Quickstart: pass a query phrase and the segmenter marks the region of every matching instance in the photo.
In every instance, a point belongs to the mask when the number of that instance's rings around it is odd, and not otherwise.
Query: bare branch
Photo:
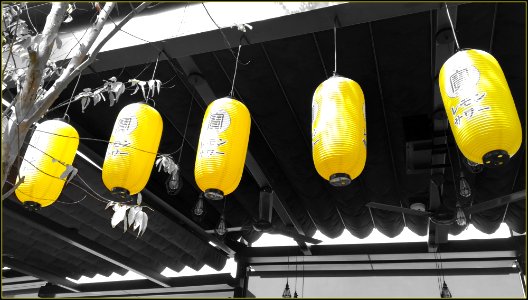
[[[137,14],[144,10],[148,5],[148,3],[144,2],[132,11],[122,20],[119,23],[96,47],[87,60],[78,65],[73,70],[70,65],[69,65],[60,78],[58,78],[54,84],[46,93],[43,98],[39,101],[40,105],[35,106],[35,111],[27,123],[31,124],[39,119],[44,114],[67,86],[78,74],[92,63],[93,63],[97,55],[104,45],[131,19]],[[105,21],[110,12],[104,12],[105,8],[100,14],[105,14]],[[69,64],[75,59],[73,57]],[[81,62],[78,59],[77,62]]]
[[[24,83],[21,91],[18,96],[19,100],[17,104],[19,111],[24,115],[31,109],[34,103],[38,89],[42,79],[43,74],[42,72],[51,54],[52,46],[57,36],[58,31],[62,22],[64,14],[67,8],[67,3],[63,2],[53,2],[51,10],[47,18],[45,26],[42,35],[42,40],[38,45],[37,49],[28,49],[29,55],[30,56],[29,65],[26,75],[26,79]]]
[[[25,176],[21,178],[11,189],[1,196],[1,199],[2,201],[10,196],[18,187],[19,186],[24,182],[25,178]]]

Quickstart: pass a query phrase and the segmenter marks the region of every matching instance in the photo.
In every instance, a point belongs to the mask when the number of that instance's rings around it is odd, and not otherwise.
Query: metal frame
[[[167,278],[154,270],[146,268],[135,263],[118,253],[99,244],[95,243],[89,239],[39,214],[29,212],[13,201],[10,200],[3,203],[3,209],[6,214],[57,238],[67,243],[85,251],[109,262],[128,270],[134,272],[163,287],[171,287],[167,282]]]
[[[78,292],[81,290],[79,285],[64,278],[62,278],[56,275],[32,266],[28,265],[25,263],[16,259],[4,256],[2,259],[3,265],[7,266],[12,269],[25,274],[32,275],[28,276],[18,277],[18,281],[19,280],[34,278],[38,280],[40,279],[57,285],[72,292]],[[4,292],[5,283],[11,283],[15,282],[16,278],[10,279],[2,279],[2,292]],[[4,200],[4,205],[11,200]]]
[[[327,277],[358,276],[436,276],[438,271],[435,266],[439,256],[429,253],[427,242],[417,242],[413,243],[370,244],[348,245],[318,245],[312,246],[312,256],[306,256],[299,265],[304,265],[305,276],[310,277],[318,276]],[[516,261],[525,241],[525,236],[516,236],[503,239],[451,241],[447,244],[441,244],[441,261],[446,275],[473,275],[496,274],[511,274],[519,271],[511,266],[512,262]],[[247,275],[265,277],[277,277],[296,276],[291,270],[291,265],[294,265],[292,257],[303,256],[302,252],[296,247],[270,247],[248,248],[238,252],[239,261],[248,264],[253,270]]]
[[[204,241],[211,242],[219,248],[223,253],[229,257],[234,257],[235,251],[229,247],[215,236],[208,234],[197,224],[159,197],[147,189],[142,190],[142,192],[146,197],[146,201],[151,201],[164,208],[164,213],[181,221],[186,227],[190,231],[195,234]],[[102,165],[103,159],[86,145],[79,143],[79,150],[99,166]],[[85,130],[76,125],[76,129],[80,132],[85,132]]]
[[[293,226],[298,233],[304,235],[305,234],[300,225],[292,216],[293,214],[287,205],[273,190],[273,188],[269,180],[262,170],[259,164],[255,159],[249,150],[247,150],[245,166],[254,178],[261,190],[264,189],[270,188],[274,197],[273,206],[284,224]],[[211,87],[206,80],[199,76],[194,76],[197,80],[194,85],[194,87],[207,106],[216,99],[218,99]],[[191,74],[201,74],[200,70],[191,57],[184,57],[176,59],[187,76]],[[297,241],[300,247],[305,250],[306,254],[309,255],[309,248],[303,241]],[[168,61],[171,61],[170,56]]]
[[[442,30],[451,29],[445,6],[441,4],[436,15],[436,29],[434,32],[435,36],[432,42],[436,42],[434,49],[435,53],[434,62],[434,79],[433,112],[437,113],[438,117],[433,119],[433,131],[432,148],[447,146],[447,137],[443,134],[448,128],[447,116],[443,119],[444,106],[441,97],[439,88],[438,75],[442,66],[449,57],[454,54],[454,41],[447,43],[440,43],[436,41],[436,35]],[[430,252],[437,252],[439,244],[446,243],[448,238],[449,225],[434,224],[429,218],[428,227],[429,236],[428,243],[428,248]],[[441,199],[444,185],[433,182],[431,179],[429,191],[429,211],[437,211],[442,206]],[[431,156],[431,165],[436,166],[446,166],[446,152],[437,152],[433,151]],[[445,167],[431,169],[431,177],[432,179],[436,176],[444,176],[445,171]],[[457,11],[457,7],[455,6],[450,8],[450,14],[454,23],[453,26],[456,26]]]

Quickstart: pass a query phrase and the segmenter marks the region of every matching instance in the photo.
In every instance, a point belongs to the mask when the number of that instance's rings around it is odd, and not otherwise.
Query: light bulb
[[[449,289],[447,285],[444,281],[441,293],[441,298],[452,298],[452,296]]]
[[[288,282],[287,281],[286,286],[283,292],[282,297],[283,298],[291,298],[291,294]]]
[[[217,226],[215,229],[216,234],[220,236],[224,236],[227,232],[226,226],[225,222],[224,217],[225,216],[221,215]]]
[[[456,205],[457,209],[456,217],[456,221],[459,226],[465,226],[467,223],[466,217],[464,212],[460,205],[461,204],[457,201]]]
[[[171,175],[170,175],[166,182],[167,193],[170,195],[174,195],[178,194],[182,187],[182,181],[180,177],[180,172],[178,167]]]
[[[193,210],[193,213],[197,216],[201,216],[204,212],[204,206],[203,197],[201,193],[196,204]]]
[[[459,193],[461,196],[466,198],[471,196],[471,190],[470,186],[468,182],[465,178],[462,172],[461,172],[459,184]]]

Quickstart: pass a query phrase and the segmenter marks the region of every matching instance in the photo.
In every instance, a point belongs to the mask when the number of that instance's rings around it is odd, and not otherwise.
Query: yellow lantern
[[[366,160],[366,120],[364,95],[358,83],[345,77],[333,76],[319,85],[314,94],[312,104],[312,141],[313,159],[317,172],[334,186],[346,186],[363,171]]]
[[[152,107],[144,103],[134,103],[126,106],[122,109],[118,115],[115,123],[107,150],[102,170],[102,178],[105,185],[113,194],[123,199],[128,199],[130,195],[138,194],[146,185],[150,176],[156,157],[163,129],[163,122],[159,113]]]
[[[202,125],[197,152],[194,172],[197,184],[207,198],[213,200],[219,200],[234,191],[240,182],[243,172],[249,139],[251,120],[249,112],[245,105],[235,99],[227,98],[222,98],[214,101],[209,105],[205,113]]]
[[[64,186],[66,179],[59,179],[69,165],[72,165],[79,143],[79,137],[78,133],[72,126],[60,119],[49,120],[37,125],[35,131],[32,136],[21,165],[19,173],[21,177],[25,177],[23,183],[19,185],[15,191],[16,196],[27,207],[33,209],[49,206],[57,200]]]
[[[522,140],[522,130],[516,107],[503,72],[497,60],[490,54],[480,50],[471,49],[460,51],[450,57],[442,67],[439,76],[439,86],[444,105],[456,143],[465,157],[471,161],[490,167],[496,167],[504,164],[519,150]]]

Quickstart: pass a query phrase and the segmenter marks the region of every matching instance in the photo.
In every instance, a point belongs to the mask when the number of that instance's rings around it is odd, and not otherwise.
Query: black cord
[[[446,8],[446,12],[450,23],[453,35],[456,45],[457,51],[461,50],[460,49],[460,47],[458,41],[451,18],[447,4],[448,3],[444,3]]]
[[[337,29],[336,25],[337,19],[337,15],[334,19],[334,56],[334,68],[333,75],[334,77],[337,73]]]
[[[63,118],[65,118],[69,109],[71,103],[74,97],[76,89],[80,80],[82,74],[82,70],[81,70],[77,79],[77,81],[72,92],[72,94],[69,101],[68,100],[68,104],[63,116]]]
[[[237,54],[235,68],[233,77],[231,90],[229,96],[232,98],[234,98],[234,88],[235,82],[238,66],[240,52],[241,48],[241,43],[238,48],[238,52]]]
[[[186,121],[184,132],[182,139],[182,143],[180,147],[181,151],[180,151],[177,164],[179,166],[181,159],[182,154],[183,152],[183,148],[185,141],[186,133],[188,128],[188,124],[192,107],[194,100],[194,95],[195,91],[193,88],[193,94],[192,92],[190,103]]]

